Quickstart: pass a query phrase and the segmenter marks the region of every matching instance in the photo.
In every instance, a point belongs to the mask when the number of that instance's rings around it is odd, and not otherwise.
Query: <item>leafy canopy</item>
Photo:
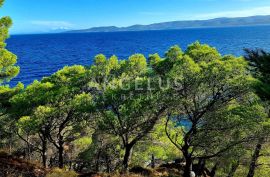
[[[9,37],[8,30],[11,26],[12,24],[12,20],[8,17],[2,17],[0,20],[0,86],[6,82],[10,81],[13,78],[19,73],[19,67],[15,65],[17,61],[17,59],[16,55],[15,55],[6,49],[5,50],[6,45],[5,40]],[[0,3],[0,8],[3,4],[4,0],[1,0]]]

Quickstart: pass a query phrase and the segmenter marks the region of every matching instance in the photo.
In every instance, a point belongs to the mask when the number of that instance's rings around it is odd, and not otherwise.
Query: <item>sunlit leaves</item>
[[[136,54],[131,56],[130,56],[127,62],[126,72],[132,75],[137,75],[145,73],[147,69],[147,65],[146,58],[141,54]]]
[[[198,62],[207,61],[205,62],[211,61],[217,59],[219,59],[221,56],[218,51],[214,48],[209,46],[209,45],[204,44],[200,44],[200,42],[196,41],[198,42],[192,43],[194,44],[189,45],[185,53],[186,54],[190,56],[194,61]]]
[[[172,47],[165,53],[165,57],[169,60],[173,62],[177,61],[182,58],[183,54],[183,53],[180,47],[176,45]]]
[[[80,65],[75,65],[70,67],[67,66],[62,69],[58,71],[54,74],[52,76],[43,78],[42,81],[43,83],[48,82],[54,83],[54,84],[58,85],[62,85],[69,86],[73,84],[75,86],[77,81],[78,83],[81,76],[82,77],[86,72],[86,68]]]
[[[5,49],[6,46],[5,41],[9,36],[8,31],[12,24],[12,20],[8,17],[2,17],[0,20],[0,86],[3,84],[8,82],[13,78],[18,75],[19,71],[19,67],[15,65],[17,61],[17,56]],[[4,1],[2,0],[0,2],[0,7],[2,6]]]
[[[160,56],[158,55],[160,54],[155,53],[157,54],[149,55],[149,58],[148,59],[151,67],[154,67],[162,60]]]

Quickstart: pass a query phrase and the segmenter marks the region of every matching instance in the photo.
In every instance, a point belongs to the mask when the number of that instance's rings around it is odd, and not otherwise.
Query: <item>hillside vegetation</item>
[[[261,50],[246,50],[246,57],[236,57],[232,55],[221,55],[214,47],[198,42],[189,45],[184,52],[179,46],[171,46],[162,58],[157,54],[153,54],[146,57],[141,54],[135,54],[126,59],[120,59],[116,56],[107,57],[102,54],[95,56],[93,65],[87,66],[67,66],[48,77],[44,77],[41,81],[35,81],[26,87],[20,82],[14,88],[8,85],[9,81],[19,73],[19,68],[16,64],[17,57],[7,50],[5,42],[11,22],[10,17],[3,17],[0,21],[0,170],[0,176],[44,177],[67,176],[102,176],[175,176],[192,177],[196,176],[211,177],[263,177],[269,176],[269,133],[270,129],[269,112],[270,86],[270,54]]]

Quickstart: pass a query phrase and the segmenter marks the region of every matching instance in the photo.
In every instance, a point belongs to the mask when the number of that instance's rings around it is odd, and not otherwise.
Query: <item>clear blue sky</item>
[[[11,30],[11,33],[24,33],[47,32],[60,29],[80,29],[98,26],[105,26],[109,25],[122,26],[126,26],[136,24],[146,24],[169,21],[179,20],[202,19],[206,19],[218,17],[235,17],[240,16],[263,15],[270,14],[270,0],[6,0],[5,4],[1,10],[0,8],[0,16],[8,15],[13,18],[14,24]]]

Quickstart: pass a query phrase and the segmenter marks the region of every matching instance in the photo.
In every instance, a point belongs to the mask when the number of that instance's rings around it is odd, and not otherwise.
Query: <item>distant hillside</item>
[[[118,27],[114,26],[100,27],[89,28],[89,29],[78,30],[66,31],[69,33],[75,33],[96,32],[107,32],[128,31],[136,31],[157,30],[171,30],[175,29],[194,28],[219,27],[226,27],[247,26],[268,25],[270,25],[270,15],[266,16],[254,16],[248,17],[226,18],[219,18],[207,20],[203,20],[183,21],[176,21],[170,22],[158,23],[147,25],[135,25],[127,27]]]

